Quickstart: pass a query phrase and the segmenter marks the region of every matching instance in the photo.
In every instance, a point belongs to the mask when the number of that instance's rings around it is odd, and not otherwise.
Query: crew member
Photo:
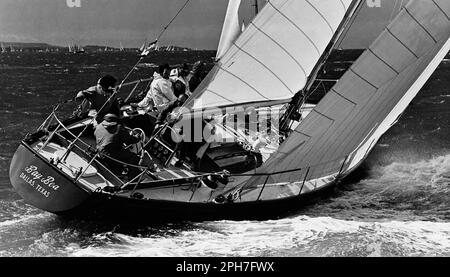
[[[158,72],[154,72],[154,79],[151,84],[150,89],[144,99],[139,103],[132,103],[131,106],[135,108],[148,109],[152,110],[154,108],[160,112],[166,108],[170,103],[177,100],[173,92],[172,83],[169,79],[170,75],[170,67],[167,63],[159,66]]]
[[[140,137],[132,135],[123,128],[119,123],[119,118],[114,114],[107,114],[102,122],[97,125],[94,133],[96,138],[97,149],[103,157],[107,164],[113,168],[119,170],[123,169],[120,163],[121,162],[137,166],[128,166],[128,177],[130,181],[137,176],[140,172],[139,168],[140,158],[135,154],[125,148],[124,145],[129,145],[134,144],[140,141]],[[119,162],[112,160],[113,159],[118,160]]]
[[[156,122],[157,126],[155,129],[159,126],[164,124],[169,114],[173,112],[177,107],[181,107],[185,102],[188,98],[188,97],[185,92],[186,92],[186,87],[182,81],[178,80],[173,84],[174,94],[177,98],[177,100],[172,102],[159,114]]]
[[[185,92],[184,92],[188,97],[192,94],[189,87],[189,80],[192,76],[191,74],[190,76],[190,71],[189,67],[187,63],[184,63],[182,67],[180,68],[176,68],[171,71],[170,78],[173,83],[174,83],[178,81],[182,82],[185,86]]]
[[[111,113],[116,115],[120,115],[120,107],[118,99],[115,93],[116,85],[117,80],[113,76],[107,75],[99,79],[99,80],[96,86],[91,87],[87,90],[81,91],[78,93],[75,99],[80,102],[83,100],[88,100],[83,103],[81,110],[81,115],[86,115],[89,111],[89,109],[95,109],[97,113],[96,118],[97,123],[102,122],[104,115]]]

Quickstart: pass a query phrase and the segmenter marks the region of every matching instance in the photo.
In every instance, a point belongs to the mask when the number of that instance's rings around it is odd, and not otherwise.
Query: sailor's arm
[[[85,100],[89,100],[95,92],[96,87],[92,87],[85,90],[81,90],[83,91],[78,92],[75,98],[76,101],[80,101],[87,99]]]
[[[151,91],[150,89],[142,101],[138,103],[131,103],[131,106],[135,108],[147,108],[152,106],[153,105],[153,100],[151,96]]]

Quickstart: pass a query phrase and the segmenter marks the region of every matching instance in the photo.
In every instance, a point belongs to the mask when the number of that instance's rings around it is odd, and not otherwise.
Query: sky
[[[58,45],[67,45],[70,41],[84,45],[106,45],[118,48],[121,42],[126,47],[140,47],[146,38],[153,40],[169,22],[187,0],[80,0],[81,7],[68,8],[67,0],[0,0],[0,41],[11,42],[43,42]],[[187,6],[166,31],[160,41],[160,45],[166,45],[171,44],[199,49],[216,49],[218,43],[228,0],[191,0]],[[342,48],[363,48],[368,46],[381,31],[394,13],[398,11],[403,0],[381,0],[381,7],[370,7],[365,5],[342,44]],[[253,0],[242,0],[240,11],[240,17],[247,23],[254,14]],[[261,6],[265,0],[260,0]],[[69,0],[73,2],[78,0]]]

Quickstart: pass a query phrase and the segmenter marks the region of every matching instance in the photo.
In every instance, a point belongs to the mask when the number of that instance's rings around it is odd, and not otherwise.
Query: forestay
[[[284,143],[280,147],[278,153],[274,154],[258,172],[264,175],[251,178],[247,183],[250,187],[263,184],[277,184],[297,182],[298,186],[292,192],[298,194],[303,180],[313,180],[324,178],[331,180],[340,173],[344,175],[357,167],[364,159],[380,138],[398,119],[434,71],[450,49],[450,0],[413,0],[403,9],[395,19],[353,65]],[[258,197],[269,197],[270,188]]]
[[[197,108],[220,107],[238,105],[249,103],[258,103],[283,100],[288,101],[305,86],[306,81],[343,20],[352,2],[351,0],[270,0],[223,56],[200,87],[196,90],[193,96],[186,105],[189,108]]]

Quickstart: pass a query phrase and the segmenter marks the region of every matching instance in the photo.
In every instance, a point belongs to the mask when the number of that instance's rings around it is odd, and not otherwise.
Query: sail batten
[[[297,182],[304,178],[308,180],[318,180],[327,176],[336,176],[341,173],[349,172],[362,162],[381,137],[397,120],[437,67],[440,61],[450,49],[450,20],[443,11],[450,11],[450,2],[439,1],[412,0],[387,27],[374,42],[358,59],[314,109],[280,147],[279,152],[273,155],[256,173],[270,175],[270,182],[276,183]],[[248,186],[256,185],[262,180],[258,176],[248,180]],[[279,172],[293,169],[292,173],[279,174]],[[304,169],[309,169],[308,176],[304,177]]]
[[[221,58],[204,84],[199,87],[185,105],[188,108],[207,108],[224,107],[237,104],[258,103],[269,101],[289,101],[297,92],[303,89],[316,66],[344,19],[353,1],[349,0],[336,1],[332,0],[310,1],[302,0],[271,0],[248,25],[246,29],[232,45]],[[224,95],[229,101],[217,95]],[[210,93],[209,90],[217,93]]]

